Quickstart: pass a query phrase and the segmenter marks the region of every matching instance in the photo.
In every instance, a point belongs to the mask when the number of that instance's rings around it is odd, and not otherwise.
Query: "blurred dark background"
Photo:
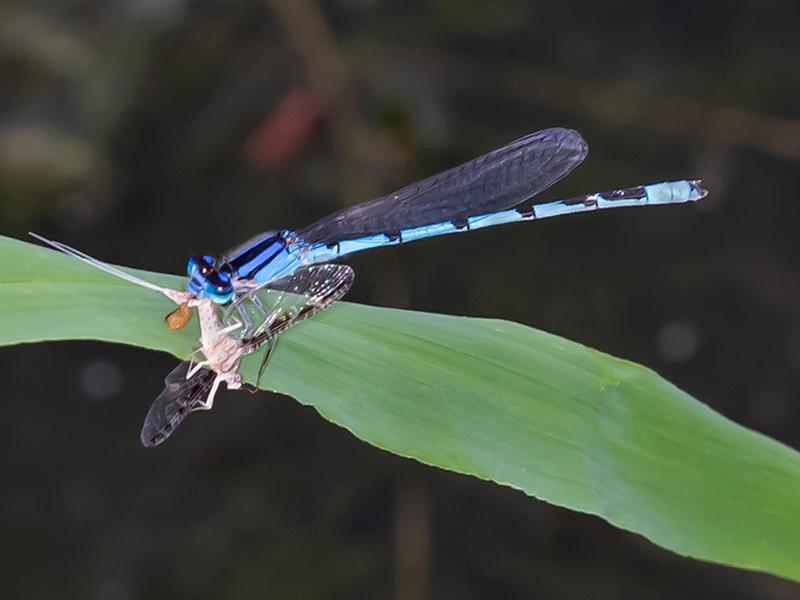
[[[575,127],[592,147],[586,163],[542,199],[700,175],[712,194],[699,205],[610,211],[431,240],[353,257],[358,276],[350,301],[519,321],[647,365],[729,417],[797,448],[800,374],[800,170],[800,80],[799,3],[791,1],[487,2],[476,0],[142,0],[5,0],[0,9],[0,233],[22,239],[31,228],[117,263],[181,274],[189,253],[225,250],[263,229],[300,226],[344,206],[384,193],[538,129],[556,125]],[[224,392],[211,413],[191,418],[163,448],[144,450],[137,439],[142,418],[176,359],[138,349],[90,342],[2,348],[0,409],[0,595],[9,598],[285,598],[314,599],[633,598],[797,598],[800,588],[785,580],[680,558],[598,519],[553,507],[506,488],[416,464],[370,447],[289,398]]]

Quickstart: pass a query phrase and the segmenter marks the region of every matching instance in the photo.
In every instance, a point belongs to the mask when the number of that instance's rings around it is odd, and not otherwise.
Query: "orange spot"
[[[323,103],[313,91],[301,88],[297,88],[289,93],[276,105],[272,111],[252,133],[247,141],[245,150],[248,163],[255,169],[271,172],[281,171],[291,165],[301,154],[309,144],[317,127],[324,117],[326,111]]]
[[[191,318],[192,314],[192,310],[187,303],[182,303],[175,309],[165,316],[165,325],[172,331],[177,331],[185,327]]]

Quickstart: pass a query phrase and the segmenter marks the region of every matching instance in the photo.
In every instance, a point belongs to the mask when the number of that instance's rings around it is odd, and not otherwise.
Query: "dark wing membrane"
[[[237,299],[232,307],[228,309],[222,320],[229,325],[245,311],[250,322],[254,325],[242,334],[242,340],[250,345],[262,343],[268,339],[273,338],[293,325],[327,308],[345,295],[352,285],[354,278],[354,271],[350,266],[333,264],[323,264],[298,268],[290,275],[252,289]]]
[[[301,238],[308,243],[329,243],[376,234],[397,235],[401,230],[450,221],[463,222],[469,217],[509,209],[547,189],[572,171],[588,154],[588,145],[578,132],[570,129],[552,128],[527,135],[503,147],[393,193],[340,211],[322,219],[298,232]]]
[[[190,366],[189,362],[184,361],[165,378],[165,387],[161,394],[156,398],[147,414],[141,433],[142,444],[147,447],[153,447],[160,444],[169,437],[188,414],[202,406],[212,386],[214,378],[213,370],[201,369],[187,380],[186,376]]]

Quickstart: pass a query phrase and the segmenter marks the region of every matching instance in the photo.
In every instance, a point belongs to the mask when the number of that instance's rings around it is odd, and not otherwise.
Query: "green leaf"
[[[639,533],[663,547],[688,556],[769,572],[800,581],[800,460],[796,451],[728,420],[643,367],[525,326],[497,320],[465,318],[340,303],[324,314],[285,333],[264,379],[267,388],[292,396],[369,443],[428,464],[509,485],[548,502],[600,516],[619,527]],[[161,295],[121,281],[55,252],[6,238],[0,238],[0,283],[3,300],[0,310],[0,344],[67,339],[96,339],[131,344],[187,356],[197,338],[196,319],[183,333],[171,333],[163,326],[163,317],[173,306]],[[177,288],[183,287],[181,277],[138,273],[151,280]],[[252,382],[259,357],[250,356],[242,370]]]

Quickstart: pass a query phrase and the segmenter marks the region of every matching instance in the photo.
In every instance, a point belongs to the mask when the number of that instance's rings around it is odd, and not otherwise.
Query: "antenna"
[[[137,277],[117,267],[88,255],[81,251],[60,242],[48,239],[34,232],[28,232],[32,237],[86,264],[119,278],[148,289],[162,293],[177,304],[181,304],[191,298],[191,295],[186,292],[182,292],[168,288],[162,287]]]

